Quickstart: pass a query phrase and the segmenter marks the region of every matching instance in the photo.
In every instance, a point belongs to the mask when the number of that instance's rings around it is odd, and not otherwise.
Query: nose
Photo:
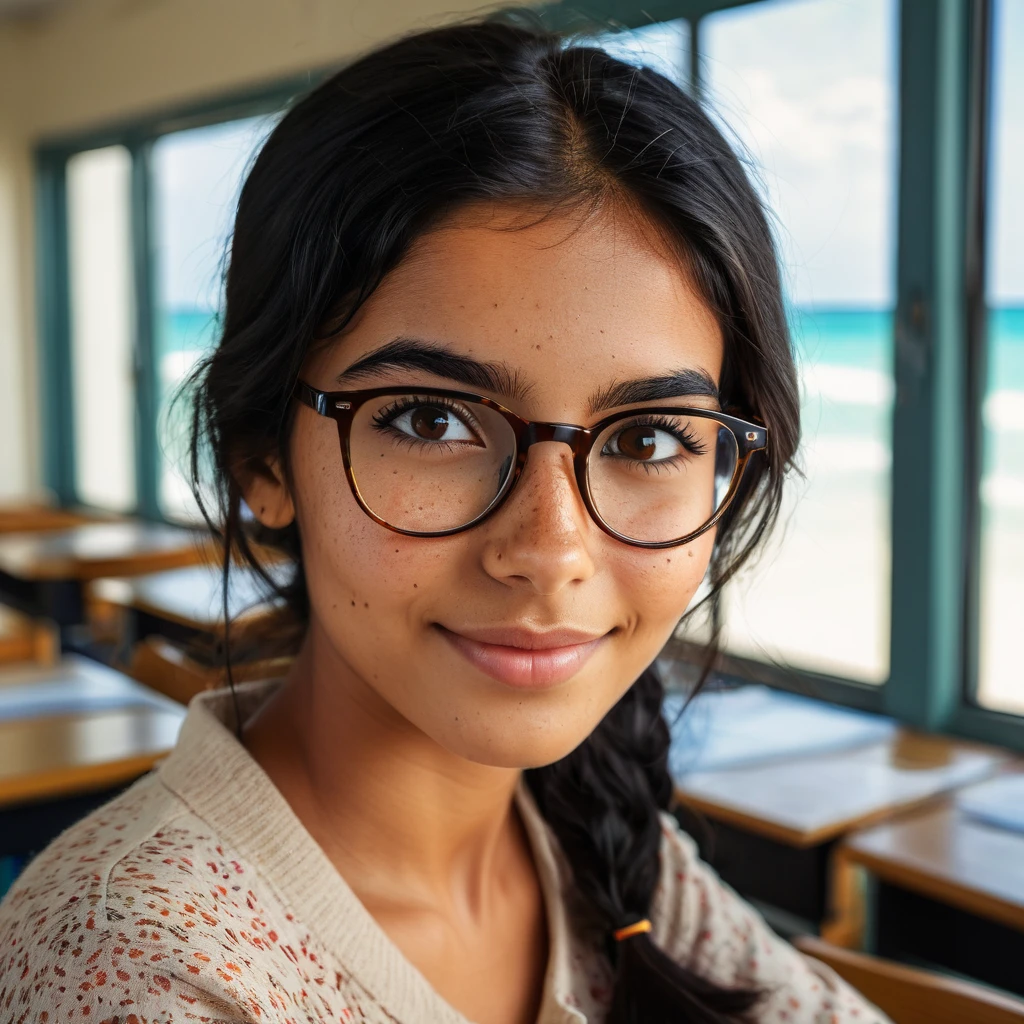
[[[589,579],[596,571],[587,542],[596,528],[585,507],[576,482],[571,451],[565,443],[541,441],[530,446],[526,465],[514,491],[490,523],[483,555],[483,567],[491,577],[511,587],[530,589],[541,595],[553,595],[566,586]]]

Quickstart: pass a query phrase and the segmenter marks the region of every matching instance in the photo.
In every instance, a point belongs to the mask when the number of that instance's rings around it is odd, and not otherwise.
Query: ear
[[[289,525],[295,517],[295,506],[278,458],[275,456],[266,460],[252,458],[242,463],[235,473],[245,501],[255,517],[263,526],[279,530]]]

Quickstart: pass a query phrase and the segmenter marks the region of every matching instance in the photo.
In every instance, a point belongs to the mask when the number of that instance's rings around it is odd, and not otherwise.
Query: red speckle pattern
[[[130,844],[123,838],[128,823],[139,816],[149,790],[148,779],[74,826],[32,861],[0,906],[0,1021],[7,1023],[96,1021],[105,1024],[169,1024],[180,1021],[268,1021],[280,1024],[390,1019],[367,1011],[373,1002],[286,912],[256,871],[250,871],[193,818],[167,823],[144,841]]]

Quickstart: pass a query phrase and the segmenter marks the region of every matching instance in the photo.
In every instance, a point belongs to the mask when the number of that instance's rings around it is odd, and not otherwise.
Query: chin
[[[503,715],[487,716],[473,715],[465,717],[466,727],[462,727],[462,717],[453,722],[448,722],[442,731],[431,730],[434,740],[451,753],[475,763],[492,767],[522,770],[541,767],[562,759],[584,742],[602,720],[605,710],[595,716],[591,708],[585,712],[577,710],[547,711],[542,714],[528,713],[519,709]]]

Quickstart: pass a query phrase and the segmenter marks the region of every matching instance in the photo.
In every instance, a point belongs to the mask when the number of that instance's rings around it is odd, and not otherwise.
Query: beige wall
[[[0,500],[32,494],[39,487],[39,471],[35,360],[31,223],[32,195],[31,152],[22,123],[20,102],[24,86],[24,56],[13,37],[0,33]]]
[[[35,350],[31,153],[36,141],[56,134],[83,131],[136,116],[328,66],[399,33],[488,8],[461,0],[250,0],[67,0],[51,14],[32,22],[4,23],[0,30],[0,439],[0,500],[28,495],[39,486],[39,405],[35,383]]]

